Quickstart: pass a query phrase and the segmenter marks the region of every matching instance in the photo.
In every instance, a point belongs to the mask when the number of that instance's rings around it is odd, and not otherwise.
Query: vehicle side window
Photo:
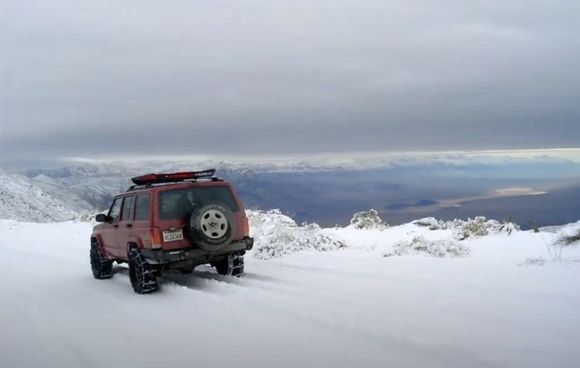
[[[109,217],[111,217],[113,221],[115,221],[119,219],[120,214],[121,210],[122,198],[116,198],[113,203],[110,209],[109,213]]]
[[[149,194],[147,193],[143,193],[145,194],[141,194],[137,195],[136,199],[135,216],[135,220],[148,220],[149,218]]]
[[[122,220],[125,221],[132,221],[133,217],[133,212],[135,196],[130,196],[124,198],[122,214]]]

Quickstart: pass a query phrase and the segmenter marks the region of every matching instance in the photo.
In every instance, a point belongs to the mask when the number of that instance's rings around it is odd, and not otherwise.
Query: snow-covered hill
[[[75,205],[71,205],[71,203],[60,198],[53,196],[25,177],[18,175],[8,175],[0,172],[0,219],[14,219],[22,221],[42,222],[65,221],[73,219],[79,216],[82,207]]]
[[[356,222],[347,227],[323,228],[316,225],[300,225],[278,211],[250,213],[252,234],[257,238],[255,248],[246,257],[246,274],[240,279],[217,275],[212,268],[201,266],[190,276],[167,274],[158,293],[144,296],[132,293],[126,266],[116,266],[112,280],[95,280],[91,275],[88,256],[89,223],[71,222],[42,224],[0,220],[0,367],[113,367],[130,366],[146,367],[199,365],[217,367],[389,367],[575,367],[580,358],[577,343],[580,339],[580,293],[576,292],[580,279],[580,245],[577,241],[560,248],[560,239],[579,232],[580,223],[538,232],[501,229],[495,222],[479,220],[445,223],[430,218],[399,226]],[[564,249],[561,258],[555,257],[557,248]]]
[[[33,185],[52,196],[66,202],[73,211],[81,212],[89,210],[93,211],[99,211],[109,206],[114,195],[124,191],[132,184],[130,180],[131,177],[152,172],[173,172],[191,170],[195,168],[202,169],[214,167],[220,167],[219,176],[242,178],[251,173],[249,169],[241,167],[235,167],[229,164],[217,162],[210,160],[204,160],[199,162],[183,161],[141,161],[81,162],[53,169],[47,168],[30,169],[20,173]]]

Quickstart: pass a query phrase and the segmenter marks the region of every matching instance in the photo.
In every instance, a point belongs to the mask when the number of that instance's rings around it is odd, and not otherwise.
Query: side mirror
[[[102,223],[107,222],[109,221],[109,217],[107,215],[103,214],[97,214],[95,218],[96,222]]]

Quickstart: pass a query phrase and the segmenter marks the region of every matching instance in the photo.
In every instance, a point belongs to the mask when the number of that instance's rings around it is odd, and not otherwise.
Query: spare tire
[[[230,244],[236,232],[235,223],[232,211],[220,202],[206,203],[196,208],[193,212],[190,218],[190,231],[193,242],[203,249],[209,251],[216,251]]]

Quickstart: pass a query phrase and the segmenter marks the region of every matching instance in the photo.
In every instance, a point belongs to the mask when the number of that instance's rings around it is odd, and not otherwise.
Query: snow
[[[460,257],[469,254],[469,248],[464,244],[454,240],[447,240],[443,239],[437,240],[429,240],[422,236],[418,236],[410,240],[400,241],[393,246],[393,251],[384,254],[385,257],[397,256],[411,254],[425,254],[438,257]]]
[[[23,221],[42,222],[64,221],[73,219],[77,217],[79,213],[71,209],[69,205],[60,199],[53,196],[44,191],[25,177],[18,175],[10,175],[0,172],[0,219],[15,219]]]
[[[434,230],[413,223],[381,229],[333,228],[299,225],[278,212],[251,213],[253,234],[258,244],[265,239],[301,239],[303,245],[263,260],[258,247],[246,257],[246,274],[241,279],[219,276],[210,267],[199,267],[192,276],[170,275],[164,278],[160,292],[149,295],[133,294],[125,266],[116,266],[112,280],[95,280],[91,275],[87,253],[91,224],[76,222],[42,224],[0,220],[0,357],[0,367],[158,367],[162,366],[271,367],[574,367],[579,360],[580,322],[579,314],[580,246],[565,247],[561,262],[551,261],[547,248],[564,234],[579,228],[580,224],[567,225],[554,232],[495,232],[458,241],[452,228]],[[430,242],[443,241],[460,242],[470,253],[454,258],[432,256],[422,251],[398,256],[384,257],[395,245],[420,237]],[[317,240],[324,238],[344,242],[344,246],[319,250]]]
[[[268,259],[306,250],[328,251],[345,247],[345,243],[334,236],[327,235],[317,224],[304,224],[300,226],[291,218],[282,214],[279,210],[272,210],[270,211],[247,211],[249,219],[252,225],[252,235],[255,239],[255,243],[253,251],[253,256],[257,258]]]

